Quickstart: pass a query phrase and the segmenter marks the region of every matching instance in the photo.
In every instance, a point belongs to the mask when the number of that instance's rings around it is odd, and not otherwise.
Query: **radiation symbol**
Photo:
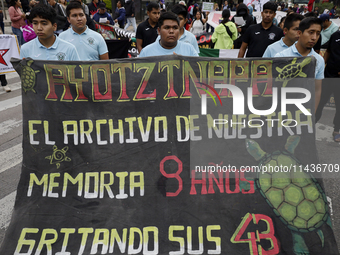
[[[50,160],[50,164],[56,164],[58,170],[59,166],[60,168],[60,163],[64,161],[71,161],[71,158],[70,158],[66,156],[66,152],[67,152],[69,148],[66,146],[62,149],[60,150],[55,144],[53,147],[53,151],[52,155],[44,157],[46,158],[44,159],[48,159]]]

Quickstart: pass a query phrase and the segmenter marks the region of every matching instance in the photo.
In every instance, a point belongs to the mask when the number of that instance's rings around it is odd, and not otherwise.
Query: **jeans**
[[[23,34],[21,30],[17,28],[12,27],[12,31],[14,35],[16,35],[18,40],[19,46],[24,45],[22,44],[26,43],[23,37]]]
[[[0,20],[0,27],[3,33],[4,34],[5,34],[4,27],[4,22],[1,22]]]
[[[135,17],[128,17],[127,20],[127,22],[124,28],[126,30],[131,24],[133,27],[135,33],[137,29],[136,25],[136,21]]]
[[[6,86],[7,84],[7,82],[5,74],[1,74],[0,76],[1,86]]]

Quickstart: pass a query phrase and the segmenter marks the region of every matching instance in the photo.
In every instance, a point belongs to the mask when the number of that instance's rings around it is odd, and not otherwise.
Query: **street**
[[[0,87],[0,181],[0,244],[4,237],[6,229],[10,223],[11,215],[15,200],[17,186],[20,176],[22,157],[22,122],[21,85],[19,77],[16,73],[6,75],[8,83],[13,92],[7,93]],[[340,144],[333,141],[332,136],[333,129],[332,124],[335,109],[327,107],[324,110],[323,115],[320,121],[316,126],[316,144],[320,163],[335,164],[340,164]],[[333,223],[333,227],[338,244],[340,244],[340,199],[338,195],[340,190],[337,178],[325,178],[324,183],[331,210],[331,216]]]

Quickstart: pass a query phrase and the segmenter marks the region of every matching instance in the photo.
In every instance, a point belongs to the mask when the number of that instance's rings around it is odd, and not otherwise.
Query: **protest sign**
[[[214,4],[216,3],[212,2],[203,2],[202,5],[202,11],[205,12],[209,12],[214,11]]]
[[[11,58],[19,58],[19,46],[17,41],[17,37],[15,35],[1,34],[0,35],[0,74],[4,74],[12,72],[16,72],[15,71],[10,61]]]
[[[23,165],[12,219],[1,248],[0,254],[231,254],[338,254],[329,216],[329,211],[322,183],[311,175],[311,164],[317,164],[313,119],[314,87],[310,85],[309,77],[314,77],[315,59],[310,57],[305,58],[249,59],[236,60],[175,56],[90,62],[70,62],[23,60],[14,63],[16,70],[21,74],[23,90]],[[299,80],[298,75],[306,76]]]

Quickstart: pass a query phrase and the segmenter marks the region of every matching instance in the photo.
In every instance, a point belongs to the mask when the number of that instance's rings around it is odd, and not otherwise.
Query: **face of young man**
[[[300,30],[298,31],[299,37],[298,43],[304,48],[309,50],[313,48],[313,47],[317,42],[319,38],[321,31],[321,26],[317,24],[314,24],[312,25],[302,33]]]
[[[289,30],[286,28],[284,28],[285,37],[287,37],[289,41],[293,43],[299,39],[298,26],[299,28],[300,21],[295,21],[292,26]]]
[[[148,14],[149,20],[153,23],[157,23],[160,16],[160,9],[158,8],[159,9],[152,8],[152,10],[151,11],[147,11],[147,16]]]
[[[177,41],[179,36],[179,26],[176,20],[164,20],[164,21],[163,25],[159,28],[158,27],[158,32],[160,36],[161,44],[164,48],[170,49],[175,47],[177,45]]]
[[[48,2],[53,8],[55,6],[56,2],[55,0],[48,0]]]
[[[72,9],[71,8],[69,17],[67,18],[69,23],[71,24],[74,31],[79,33],[84,31],[86,28],[86,17],[84,12],[83,9],[79,8],[77,9]]]
[[[106,11],[106,9],[101,9],[100,7],[98,11],[100,15],[101,14],[104,14]],[[118,6],[118,5],[117,4],[117,6]]]
[[[183,17],[183,15],[178,15],[178,17],[180,21],[180,25],[179,26],[181,30],[185,25],[187,22],[187,18]]]
[[[32,21],[33,28],[35,32],[39,39],[44,41],[49,39],[54,36],[54,30],[55,32],[57,28],[57,24],[52,24],[49,20],[38,17],[34,17]]]
[[[265,11],[264,9],[262,13],[261,11],[262,18],[262,22],[267,24],[272,23],[273,20],[276,15],[276,14],[273,10],[265,9]]]

